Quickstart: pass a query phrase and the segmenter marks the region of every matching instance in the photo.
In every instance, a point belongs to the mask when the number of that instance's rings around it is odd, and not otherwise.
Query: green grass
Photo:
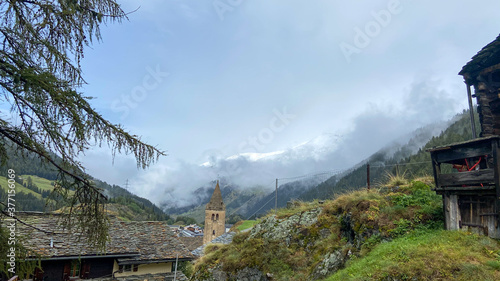
[[[26,180],[28,176],[32,178],[32,182],[41,190],[47,190],[51,191],[53,188],[52,184],[51,186],[51,181],[37,176],[29,175],[23,175],[20,177]],[[40,194],[29,189],[20,184],[16,183],[16,192],[26,193],[27,194],[31,194],[38,198],[42,198]],[[0,176],[0,184],[5,191],[8,187],[7,182],[8,179],[6,177]]]
[[[252,227],[258,223],[260,222],[257,220],[244,220],[242,224],[237,227],[238,230],[241,231],[248,229]]]
[[[25,180],[28,178],[26,177],[31,177],[32,179],[33,184],[34,184],[40,189],[46,191],[52,191],[54,187],[51,184],[52,181],[48,180],[44,178],[41,178],[37,176],[31,175],[22,175],[21,177]]]
[[[500,244],[496,241],[487,237],[458,231],[431,230],[415,232],[387,243],[380,244],[365,256],[361,258],[353,259],[347,264],[346,268],[335,273],[325,280],[331,281],[338,280],[500,280]]]
[[[38,198],[42,198],[41,194],[35,192],[17,183],[15,183],[15,187],[16,193],[22,193],[31,194]],[[0,185],[6,192],[8,189],[8,178],[1,176],[0,177]]]
[[[389,186],[380,190],[359,190],[339,195],[335,199],[322,202],[296,202],[291,207],[277,210],[276,215],[279,220],[283,220],[293,215],[300,214],[312,209],[321,208],[321,212],[317,218],[317,222],[309,226],[301,225],[290,226],[287,238],[282,241],[265,238],[263,233],[253,235],[251,239],[248,232],[240,232],[229,245],[216,245],[205,249],[205,256],[196,263],[195,275],[199,277],[209,275],[209,268],[220,265],[225,272],[234,274],[245,267],[257,268],[263,272],[274,274],[274,280],[307,280],[326,254],[341,250],[344,254],[351,252],[352,257],[363,257],[384,242],[394,238],[405,237],[417,229],[423,233],[442,227],[442,212],[441,197],[436,195],[426,183],[418,181],[413,181],[406,185],[396,188]],[[240,231],[259,222],[253,221],[242,221],[233,226]],[[359,241],[359,246],[348,243],[349,238],[346,233],[367,238]],[[370,280],[372,272],[368,272],[363,278],[353,280]],[[500,263],[489,263],[488,268],[500,267]],[[465,266],[464,271],[468,270],[474,273],[474,268]],[[410,259],[402,254],[399,258],[405,260]],[[268,215],[272,217],[275,213],[273,209]],[[400,275],[398,280],[406,280]]]

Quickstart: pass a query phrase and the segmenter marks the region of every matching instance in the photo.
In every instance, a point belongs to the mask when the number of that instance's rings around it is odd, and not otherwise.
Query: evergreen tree
[[[85,173],[77,157],[94,145],[109,144],[114,154],[118,152],[133,153],[137,160],[138,167],[145,168],[165,153],[158,149],[141,141],[139,137],[129,133],[119,125],[111,123],[94,110],[89,102],[91,98],[78,91],[84,83],[80,62],[84,54],[84,47],[89,45],[94,40],[101,40],[99,25],[108,22],[118,22],[126,18],[126,14],[114,0],[58,0],[54,1],[38,0],[9,0],[0,2],[0,75],[0,90],[3,102],[8,103],[11,109],[10,115],[0,117],[0,158],[4,167],[9,159],[8,150],[13,149],[29,161],[34,157],[58,173],[54,191],[63,196],[72,207],[69,216],[75,218],[66,220],[67,226],[74,227],[85,235],[91,245],[104,247],[108,228],[102,202],[106,199]]]

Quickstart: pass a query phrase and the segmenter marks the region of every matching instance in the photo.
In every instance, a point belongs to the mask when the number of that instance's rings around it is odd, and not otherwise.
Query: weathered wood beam
[[[473,171],[456,173],[446,174],[442,174],[438,176],[438,180],[441,186],[452,186],[473,185],[477,185],[481,184],[486,185],[494,184],[494,173],[493,169],[483,169],[481,170],[477,170]]]
[[[472,136],[474,139],[477,138],[475,125],[474,114],[473,104],[472,100],[471,87],[470,85],[466,83],[468,96],[468,100],[470,113],[471,126],[472,132]]]
[[[452,148],[445,150],[438,151],[440,152],[435,154],[435,160],[439,163],[443,163],[452,162],[455,160],[463,159],[482,156],[487,155],[491,153],[491,146],[489,142],[484,142],[476,144],[472,147],[462,147]]]
[[[493,140],[492,143],[493,166],[494,174],[494,181],[496,189],[496,194],[494,208],[494,212],[498,213],[500,210],[499,211],[500,203],[500,162],[498,158],[500,156],[499,153],[499,145],[498,140]],[[497,226],[500,221],[500,217],[497,217]]]
[[[478,195],[477,191],[484,191],[486,192],[481,192],[481,195],[485,195],[486,193],[494,196],[496,191],[495,190],[495,186],[493,185],[485,185],[481,186],[455,186],[436,188],[433,190],[440,193],[445,192],[453,191],[453,194],[458,194],[457,191],[462,191],[469,194],[470,195]],[[469,191],[474,192],[476,192],[471,194]]]
[[[500,69],[500,64],[498,64],[482,69],[480,73],[478,74],[482,76],[487,76],[488,74],[492,72]]]
[[[436,154],[437,153],[433,152],[431,154],[431,159],[433,171],[433,174],[435,182],[436,188],[439,188],[440,186],[439,180],[437,176],[441,174],[440,168],[440,164],[436,161]]]

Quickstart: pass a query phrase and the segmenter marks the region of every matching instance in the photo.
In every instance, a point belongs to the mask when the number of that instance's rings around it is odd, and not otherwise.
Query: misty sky
[[[151,190],[192,188],[193,175],[198,175],[198,166],[214,157],[224,158],[243,153],[274,153],[291,149],[312,140],[321,142],[325,135],[349,141],[353,162],[363,159],[389,141],[435,120],[446,120],[467,107],[466,89],[462,78],[457,75],[463,65],[484,46],[500,34],[500,1],[315,1],[211,0],[207,1],[173,0],[119,1],[126,12],[138,10],[130,14],[128,21],[102,26],[103,40],[86,49],[83,65],[84,77],[88,83],[83,90],[85,95],[96,97],[91,103],[98,111],[114,123],[119,123],[145,141],[166,151],[169,155],[147,170],[137,170],[134,159],[129,156],[118,156],[112,165],[110,153],[105,147],[88,151],[82,160],[91,175],[122,187],[129,178],[133,192],[152,198]],[[322,167],[309,165],[273,177],[314,172]],[[204,176],[202,180],[213,178],[218,171]]]

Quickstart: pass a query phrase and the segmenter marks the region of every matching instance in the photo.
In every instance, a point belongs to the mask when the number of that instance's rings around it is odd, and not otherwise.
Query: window
[[[72,277],[79,277],[80,275],[80,261],[78,260],[73,260],[72,259],[70,268],[70,272],[69,276]]]
[[[132,270],[132,265],[119,265],[119,271],[120,273],[125,272],[131,272]],[[134,264],[134,269],[135,269],[136,264],[135,266]],[[137,270],[133,270],[136,271],[137,271]]]
[[[219,220],[219,214],[216,215],[216,220]]]
[[[213,230],[213,235],[215,235],[215,230]]]
[[[215,216],[216,215],[212,214],[212,222],[214,220]]]

